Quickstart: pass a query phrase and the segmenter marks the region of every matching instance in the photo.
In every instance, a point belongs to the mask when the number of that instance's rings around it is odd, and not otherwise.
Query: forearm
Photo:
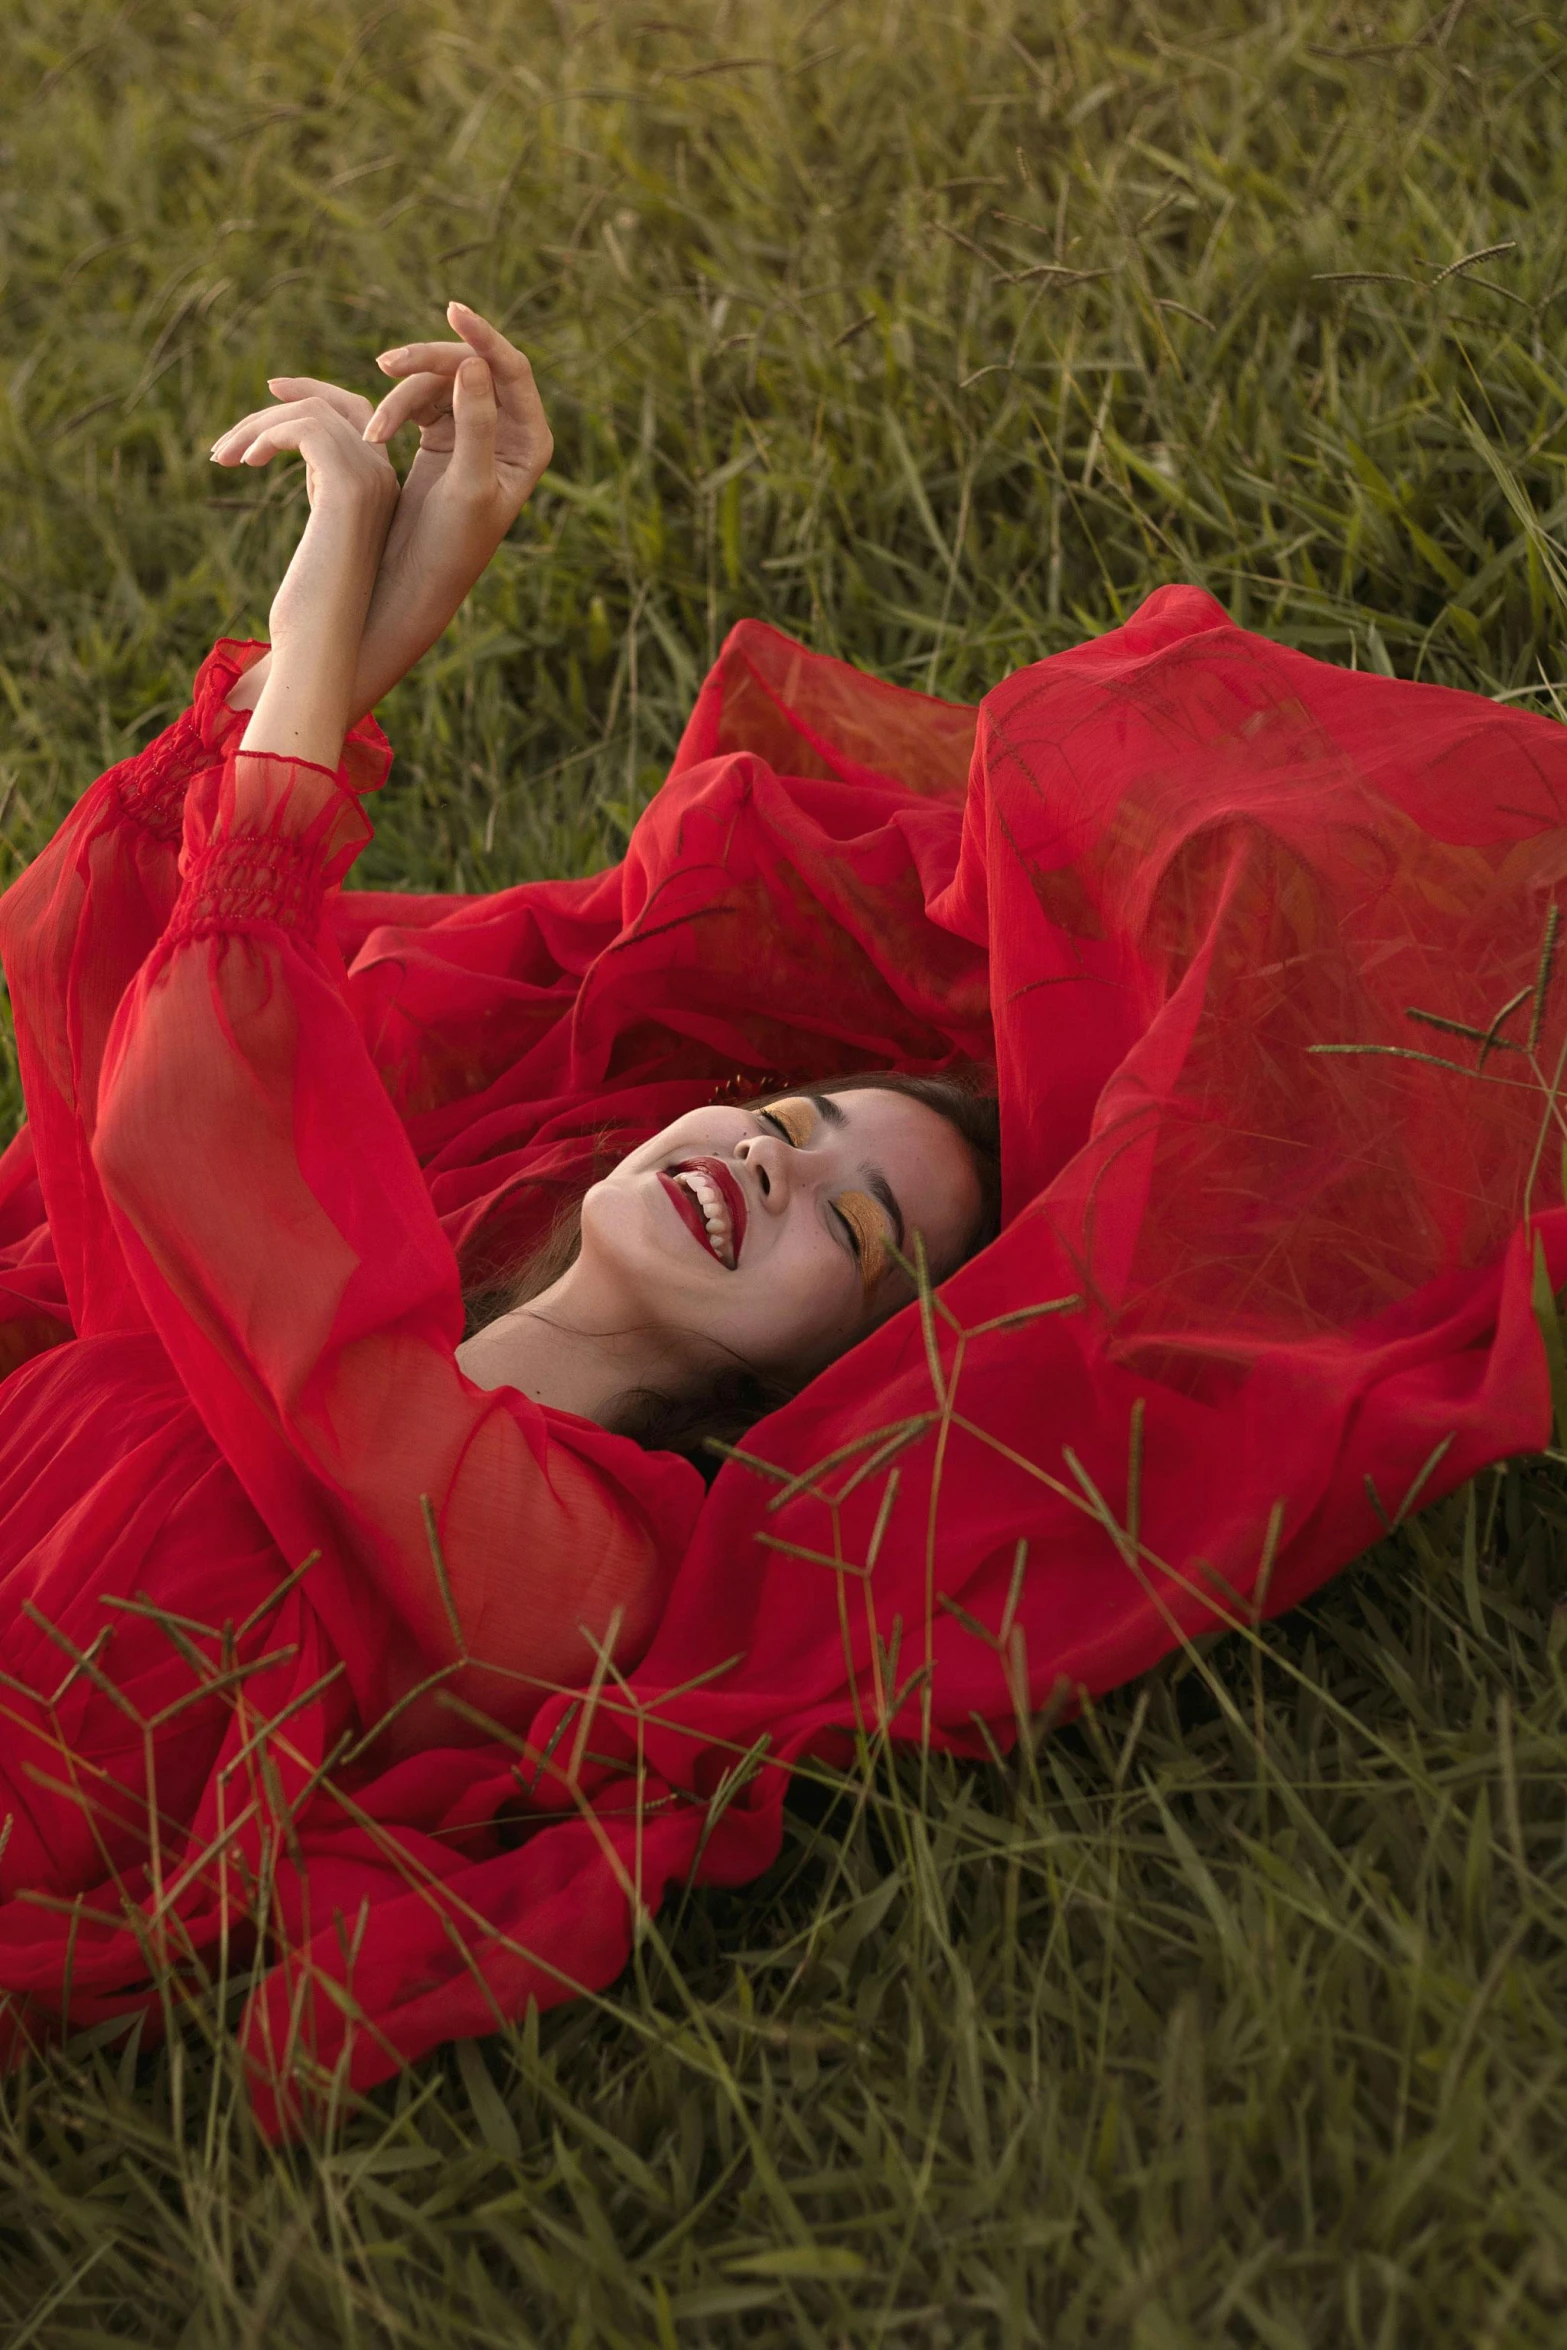
[[[440,637],[460,607],[471,583],[455,565],[445,579],[400,560],[390,544],[368,610],[348,704],[349,726],[368,715]],[[269,652],[237,681],[230,695],[230,707],[241,712],[256,708],[273,666]]]
[[[473,544],[447,541],[416,543],[423,498],[414,474],[409,476],[392,522],[365,618],[348,705],[349,725],[366,716],[438,640],[462,606],[492,548],[484,550],[477,564]],[[238,681],[229,699],[236,711],[256,709],[272,668],[267,655]]]
[[[280,663],[271,652],[235,689],[230,706],[255,712],[245,736],[246,747],[253,751],[299,758],[325,768],[336,767],[348,726],[351,695],[333,676],[301,674],[285,659]]]
[[[446,553],[426,545],[421,552],[413,543],[418,510],[407,512],[400,506],[388,540],[366,620],[352,697],[354,719],[365,714],[408,673],[445,631],[474,585],[476,570],[471,549],[463,548]]]
[[[348,502],[334,513],[313,512],[274,608],[273,652],[249,674],[261,679],[243,745],[248,751],[301,759],[328,768],[336,767],[347,728],[360,713],[353,705],[365,624],[390,512],[388,503],[367,498]]]

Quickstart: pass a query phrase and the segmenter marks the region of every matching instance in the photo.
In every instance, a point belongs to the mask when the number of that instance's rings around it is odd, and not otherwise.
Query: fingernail
[[[390,350],[378,356],[376,364],[384,368],[398,364],[404,361],[407,356],[406,346]]]

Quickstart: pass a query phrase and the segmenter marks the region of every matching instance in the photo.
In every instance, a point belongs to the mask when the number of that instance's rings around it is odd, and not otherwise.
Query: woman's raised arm
[[[435,1672],[490,1714],[525,1722],[544,1689],[588,1676],[599,1644],[632,1654],[647,1640],[702,1489],[686,1463],[654,1460],[588,1424],[556,1420],[512,1390],[478,1391],[456,1367],[462,1317],[457,1270],[410,1146],[353,1021],[322,909],[370,830],[345,773],[329,765],[348,705],[356,605],[377,551],[357,495],[332,473],[345,444],[309,419],[280,428],[312,439],[312,522],[274,616],[279,652],[244,746],[230,750],[218,789],[187,802],[180,894],[159,944],[122,1000],[107,1051],[93,1154],[138,1291],[197,1408],[291,1565],[320,1553],[310,1588],[347,1664],[361,1715],[372,1721]],[[461,1735],[453,1717],[410,1710],[397,1737]]]
[[[363,440],[331,400],[315,395],[275,408],[245,444],[242,462],[259,467],[283,451],[298,451],[305,463],[310,518],[271,608],[271,654],[244,740],[247,749],[334,769],[350,722],[365,619],[398,496],[397,480],[385,451]]]

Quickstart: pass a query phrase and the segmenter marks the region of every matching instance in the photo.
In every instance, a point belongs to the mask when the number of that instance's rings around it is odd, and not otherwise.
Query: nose
[[[753,1179],[763,1212],[781,1214],[788,1205],[796,1169],[790,1162],[798,1160],[798,1152],[779,1136],[762,1133],[744,1137],[735,1145],[734,1156],[741,1161]]]

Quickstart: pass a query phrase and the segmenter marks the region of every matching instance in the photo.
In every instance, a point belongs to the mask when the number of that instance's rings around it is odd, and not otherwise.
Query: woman
[[[548,1690],[634,1665],[646,1646],[703,1488],[686,1460],[644,1449],[617,1429],[735,1433],[908,1301],[918,1251],[939,1281],[993,1232],[997,1192],[983,1106],[959,1085],[903,1078],[695,1108],[632,1150],[588,1189],[546,1285],[529,1266],[477,1332],[454,1344],[455,1268],[352,1017],[323,927],[323,900],[368,834],[355,789],[378,782],[385,760],[361,710],[447,620],[543,468],[550,444],[526,364],[486,322],[453,306],[466,342],[403,356],[414,371],[380,409],[301,382],[215,444],[216,461],[260,465],[287,448],[304,456],[310,519],[272,610],[270,652],[209,664],[185,730],[96,785],[0,908],[37,1168],[78,1342],[13,1371],[0,1412],[0,1585],[11,1733],[0,1748],[0,1895],[23,1888],[71,1897],[148,1860],[150,1797],[182,1819],[237,1719],[225,1693],[190,1692],[154,1756],[122,1741],[112,1695],[181,1665],[169,1626],[228,1617],[272,1638],[268,1595],[312,1552],[347,1570],[353,1622],[311,1622],[312,1653],[343,1673],[341,1718],[388,1757],[455,1734],[451,1699],[519,1731]],[[402,498],[383,443],[409,412],[426,437]],[[52,1691],[61,1658],[82,1659],[69,1726]],[[65,1752],[92,1781],[61,1814]]]
[[[1146,1666],[1182,1637],[1294,1602],[1406,1510],[1550,1431],[1551,1390],[1533,1306],[1567,1275],[1567,1216],[1547,1187],[1567,1033],[1551,950],[1567,864],[1567,752],[1560,728],[1465,696],[1336,670],[1238,630],[1196,590],[1164,589],[1120,628],[1004,679],[975,714],[897,692],[743,623],[703,688],[670,775],[613,873],[453,904],[337,894],[385,748],[355,716],[440,627],[548,454],[523,363],[468,312],[459,344],[391,355],[405,377],[378,414],[300,380],[218,447],[225,460],[304,451],[313,510],[262,658],[219,648],[170,737],[96,786],[0,910],[31,1120],[0,1181],[11,1326],[29,1344],[48,1309],[80,1335],[22,1364],[0,1392],[0,1748],[13,1818],[0,1899],[0,1988],[17,2042],[154,2002],[154,1982],[256,1962],[246,2042],[287,2104],[302,2056],[363,2086],[434,2043],[610,1979],[663,1886],[688,1874],[734,1883],[773,1856],[790,1761],[888,1734],[974,1751]],[[707,1420],[805,1380],[704,1496],[691,1463],[618,1432],[686,1405]],[[998,1070],[1008,1219],[987,1249],[987,1152],[962,1095],[900,1091],[875,1071]],[[465,1338],[458,1260],[479,1280],[530,1258],[564,1201],[585,1191],[579,1257],[534,1264],[499,1314]],[[413,413],[429,436],[398,504],[376,438]],[[29,1218],[33,1152],[65,1299]],[[872,1074],[847,1090],[767,1080],[811,1067]],[[920,1244],[941,1291],[903,1313]],[[619,1164],[586,1187],[606,1128]]]

